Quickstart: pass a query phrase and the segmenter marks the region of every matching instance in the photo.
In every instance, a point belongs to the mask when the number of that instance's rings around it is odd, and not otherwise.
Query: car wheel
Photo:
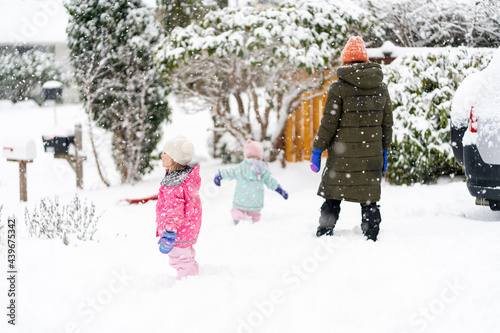
[[[500,211],[500,201],[489,200],[489,205],[491,210],[494,211]]]

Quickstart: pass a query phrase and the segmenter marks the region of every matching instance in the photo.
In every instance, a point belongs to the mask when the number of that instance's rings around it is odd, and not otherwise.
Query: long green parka
[[[382,82],[383,74],[379,64],[369,63],[356,63],[352,65],[340,67],[337,72],[338,80],[331,85],[326,102],[320,128],[313,144],[314,148],[328,151],[328,157],[319,188],[318,195],[327,199],[334,199],[362,203],[380,201],[382,171],[383,167],[383,150],[389,150],[391,144],[393,119],[391,101],[386,85]]]

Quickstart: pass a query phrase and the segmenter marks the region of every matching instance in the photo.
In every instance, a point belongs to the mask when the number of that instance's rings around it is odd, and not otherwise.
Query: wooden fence
[[[301,106],[289,115],[286,127],[285,136],[285,157],[287,162],[294,162],[308,160],[311,158],[312,145],[319,128],[322,115],[329,87],[333,81],[325,82],[322,91],[305,93],[303,97],[311,96],[320,92],[325,92],[321,96],[313,98],[312,100],[304,101]]]

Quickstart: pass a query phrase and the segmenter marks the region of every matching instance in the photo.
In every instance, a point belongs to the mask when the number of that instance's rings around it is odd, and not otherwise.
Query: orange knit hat
[[[357,36],[352,36],[349,40],[341,54],[341,61],[345,63],[359,61],[363,62],[368,61],[367,51],[365,47],[364,43],[361,37]]]

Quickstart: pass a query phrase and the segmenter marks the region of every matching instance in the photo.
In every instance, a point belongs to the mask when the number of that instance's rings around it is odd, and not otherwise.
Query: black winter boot
[[[321,215],[319,221],[319,226],[317,230],[316,235],[318,237],[325,235],[329,236],[333,236],[333,230],[337,221],[339,217],[340,209],[340,205],[341,201],[332,199],[326,199],[321,208]]]
[[[317,237],[320,237],[324,235],[331,236],[333,236],[333,228],[328,228],[318,227],[316,234]]]
[[[372,203],[368,204],[361,204],[362,214],[362,219],[361,228],[364,234],[368,240],[376,241],[380,229],[379,225],[381,222],[381,217],[379,207],[376,203]]]

